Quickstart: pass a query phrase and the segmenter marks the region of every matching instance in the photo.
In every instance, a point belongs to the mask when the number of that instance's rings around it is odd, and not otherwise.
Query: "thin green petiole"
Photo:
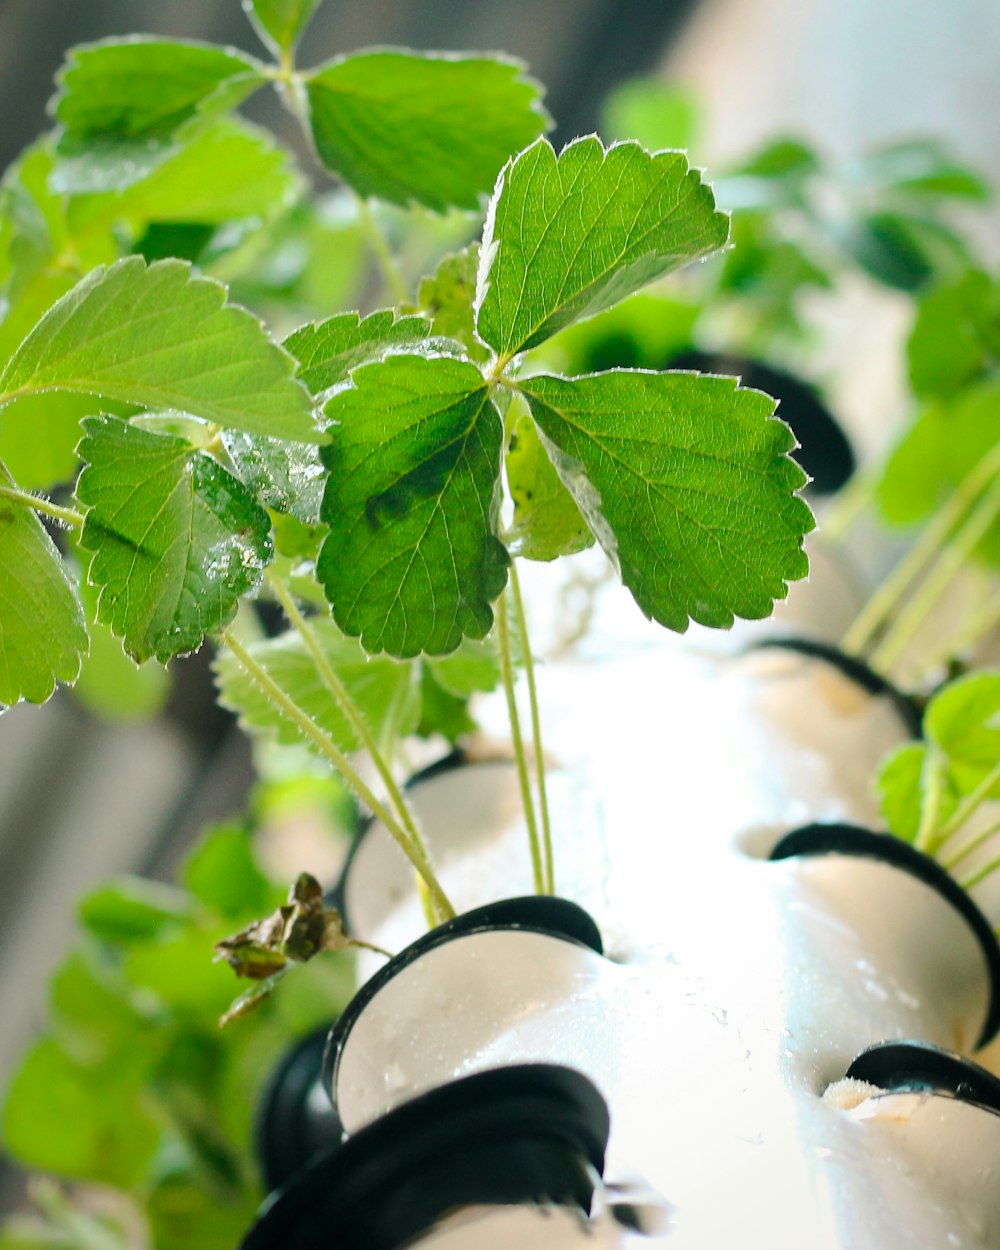
[[[990,795],[991,791],[1000,784],[1000,760],[985,775],[979,783],[959,805],[940,831],[939,844],[947,840],[961,828]]]
[[[952,855],[947,859],[938,859],[943,867],[950,870],[959,864],[964,859],[1000,831],[1000,820],[982,830],[964,844]]]
[[[71,528],[78,529],[83,526],[85,518],[79,511],[59,506],[44,498],[38,497],[14,487],[0,485],[0,499],[7,499],[26,506]]]
[[[456,914],[420,845],[416,844],[369,787],[345,755],[332,740],[291,698],[256,660],[228,628],[220,636],[251,678],[281,712],[309,738],[349,783],[357,795],[384,825],[426,884],[440,913],[447,919]]]
[[[507,593],[506,588],[497,602],[496,613],[501,673],[506,699],[513,746],[529,839],[535,891],[539,894],[546,893],[541,850],[525,751],[516,699],[507,604]]]
[[[886,636],[872,654],[872,664],[877,670],[887,671],[900,659],[922,625],[959,572],[971,553],[1000,515],[1000,473],[997,478],[984,492],[973,510],[945,547],[928,573],[923,583],[903,610]]]
[[[367,240],[395,304],[406,303],[410,297],[397,264],[375,219],[368,201],[358,194],[359,220]]]
[[[951,532],[972,507],[1000,469],[1000,444],[974,467],[926,527],[909,552],[870,599],[844,636],[843,649],[853,655],[863,652],[928,562],[941,550]]]
[[[989,876],[1000,867],[1000,857],[996,857],[966,878],[960,879],[959,883],[963,889],[968,890]]]
[[[313,629],[298,607],[288,587],[273,571],[268,570],[267,579],[287,617],[301,638],[323,683],[335,699],[371,758],[401,823],[410,837],[427,857],[428,852],[411,812],[373,733],[323,651]]]
[[[930,853],[938,842],[935,832],[941,808],[946,761],[941,751],[933,743],[929,745],[924,762],[921,779],[921,788],[923,792],[919,825],[914,844],[918,849]]]
[[[533,658],[528,636],[527,623],[515,560],[511,563],[510,580],[514,609],[522,644],[523,661],[529,699],[538,801],[542,830],[543,860],[543,874],[545,882],[545,891],[549,894],[555,894],[554,861],[549,811],[547,798],[545,762]]]

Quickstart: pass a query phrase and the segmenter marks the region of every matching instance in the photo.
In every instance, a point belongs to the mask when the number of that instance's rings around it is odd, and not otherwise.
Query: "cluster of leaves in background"
[[[82,899],[78,912],[84,936],[54,974],[49,993],[50,1026],[26,1054],[8,1090],[3,1116],[4,1145],[23,1165],[83,1185],[110,1186],[129,1196],[122,1229],[86,1215],[86,1205],[41,1202],[45,1214],[17,1220],[0,1233],[2,1250],[116,1247],[135,1244],[135,1226],[149,1245],[178,1250],[233,1246],[242,1236],[262,1195],[252,1147],[253,1118],[267,1074],[293,1040],[333,1019],[352,991],[351,964],[333,956],[303,968],[281,997],[260,1007],[252,1029],[219,1030],[218,1020],[231,1001],[234,985],[231,970],[206,958],[213,942],[282,901],[282,890],[265,877],[254,860],[248,829],[234,825],[210,829],[183,866],[177,888],[132,877],[108,883]]]

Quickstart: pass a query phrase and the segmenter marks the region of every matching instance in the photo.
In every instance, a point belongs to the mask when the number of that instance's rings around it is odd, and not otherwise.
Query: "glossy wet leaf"
[[[116,190],[140,180],[176,149],[176,140],[185,127],[200,117],[234,107],[265,81],[261,63],[244,54],[207,44],[134,36],[73,47],[59,78],[59,91],[51,107],[61,128],[57,148],[60,156],[59,189],[76,193]]]
[[[366,650],[406,657],[421,653],[440,654],[454,650],[464,637],[484,638],[493,623],[492,604],[506,583],[508,556],[495,533],[503,424],[481,373],[473,364],[452,358],[399,355],[356,369],[350,387],[337,393],[327,405],[331,442],[323,453],[330,475],[321,516],[331,529],[324,542],[317,570],[342,631],[361,640]]]
[[[305,83],[313,140],[323,163],[361,194],[403,205],[418,203],[440,212],[452,207],[476,209],[491,190],[502,164],[544,130],[548,118],[540,106],[538,85],[524,77],[524,65],[506,58],[375,50],[339,58],[308,74]]]
[[[228,431],[223,436],[223,442],[238,477],[258,500],[267,507],[292,516],[310,527],[318,523],[326,475],[320,458],[319,449],[313,445],[266,438],[237,431]]]
[[[775,600],[785,597],[788,581],[806,576],[808,566],[801,542],[814,523],[808,508],[796,494],[806,479],[788,455],[795,442],[787,426],[772,417],[775,402],[762,393],[738,388],[735,379],[692,374],[618,371],[572,379],[540,375],[521,384],[557,472],[644,613],[667,627],[683,632],[689,622],[728,628],[736,615],[752,619],[769,616]]]
[[[289,52],[294,48],[310,19],[322,0],[242,0],[244,10],[266,43],[276,52]]]
[[[185,262],[166,260],[147,267],[139,257],[130,257],[107,268],[96,268],[46,313],[15,353],[0,379],[0,402],[24,393],[67,391],[94,394],[145,407],[178,409],[231,428],[273,436],[316,442],[321,438],[312,420],[310,397],[293,377],[294,359],[269,339],[260,322],[243,309],[226,303],[226,288],[211,280],[195,276]]]
[[[391,726],[398,726],[398,732],[406,734],[419,714],[414,667],[386,657],[370,659],[353,639],[345,639],[330,620],[314,619],[311,624],[325,657],[350,694],[377,739]],[[249,651],[292,700],[324,730],[343,751],[354,751],[361,745],[355,732],[321,678],[298,633],[290,631],[279,638],[251,645]],[[246,730],[274,735],[279,742],[289,745],[304,743],[315,749],[310,739],[305,738],[298,727],[278,711],[231,654],[224,653],[214,662],[220,702],[235,713]]]
[[[506,356],[538,344],[568,324],[601,312],[664,274],[723,246],[728,236],[728,218],[716,210],[712,193],[681,153],[650,154],[634,143],[617,144],[606,150],[595,136],[571,142],[557,157],[551,145],[541,138],[504,169],[489,209],[481,253],[478,286],[477,330],[482,340]]]
[[[504,537],[513,555],[532,560],[548,561],[584,550],[593,544],[594,538],[572,496],[558,475],[549,456],[544,449],[533,421],[527,414],[517,421],[509,443],[506,461],[507,482],[514,508],[513,520]]]
[[[198,647],[206,634],[223,628],[233,617],[239,597],[254,591],[272,554],[268,517],[239,481],[206,454],[195,450],[183,439],[149,433],[114,417],[87,418],[80,451],[86,466],[78,482],[77,496],[87,510],[80,546],[92,553],[87,578],[102,589],[97,614],[123,640],[127,651],[139,662],[154,656],[162,661]]]
[[[34,511],[20,503],[0,497],[0,705],[10,705],[22,700],[39,704],[50,697],[58,681],[72,683],[77,677],[89,645],[84,615],[76,591],[57,548]],[[0,486],[13,487],[15,483],[0,463]]]
[[[318,395],[346,380],[352,369],[393,349],[414,345],[429,338],[430,325],[423,317],[414,315],[398,316],[391,308],[374,312],[363,318],[357,312],[347,312],[301,327],[284,340],[284,346],[299,362],[297,376],[312,393]]]

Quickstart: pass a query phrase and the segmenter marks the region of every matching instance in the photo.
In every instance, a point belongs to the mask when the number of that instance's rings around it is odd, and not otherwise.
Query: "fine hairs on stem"
[[[332,740],[289,696],[241,643],[231,630],[224,630],[221,638],[253,681],[281,713],[294,723],[316,746],[342,775],[357,795],[383,824],[426,884],[439,913],[445,918],[455,916],[455,910],[446,896],[422,847],[413,841],[409,834],[376,796],[345,755]]]

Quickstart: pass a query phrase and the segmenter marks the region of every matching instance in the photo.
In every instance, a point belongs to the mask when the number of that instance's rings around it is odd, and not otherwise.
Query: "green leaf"
[[[542,342],[564,326],[600,312],[669,271],[720,248],[728,237],[728,217],[716,211],[711,191],[680,153],[649,154],[636,144],[623,142],[606,150],[593,135],[570,143],[557,158],[549,142],[540,138],[503,171],[489,209],[481,253],[478,286],[477,330],[482,340],[507,357]]]
[[[22,700],[41,704],[51,696],[57,681],[72,683],[78,675],[89,644],[83,611],[58,550],[34,512],[25,505],[0,496],[0,705],[9,705]],[[14,483],[4,466],[0,463],[0,487],[14,488]]]
[[[529,560],[548,561],[584,550],[593,544],[594,539],[572,496],[562,482],[542,444],[532,419],[525,414],[517,422],[510,440],[506,460],[507,481],[514,508],[513,522],[504,537],[512,554]]]
[[[925,735],[946,753],[953,767],[957,765],[963,766],[979,777],[1000,762],[1000,670],[975,673],[952,681],[930,700],[923,721]]]
[[[189,914],[188,900],[183,893],[161,883],[137,877],[125,877],[104,883],[81,900],[78,912],[82,926],[99,940],[115,945],[127,945],[133,942],[157,938],[183,921]]]
[[[232,429],[317,443],[321,437],[312,420],[310,397],[292,377],[293,359],[269,339],[260,323],[243,309],[225,303],[226,289],[210,279],[194,277],[188,264],[168,259],[147,267],[139,257],[131,257],[90,273],[46,313],[14,354],[0,379],[0,404],[21,394],[54,390],[96,394],[145,407],[179,409]]]
[[[917,291],[935,279],[949,276],[969,266],[971,262],[970,254],[956,234],[938,222],[894,211],[882,211],[863,216],[848,237],[847,246],[856,261],[872,277],[890,287],[908,292]]]
[[[614,89],[605,98],[602,105],[602,129],[609,139],[623,141],[636,141],[649,150],[686,149],[696,146],[701,118],[701,109],[693,97],[658,78],[632,78]]]
[[[569,326],[550,341],[546,349],[547,355],[558,353],[562,372],[572,374],[596,372],[616,367],[663,369],[682,351],[692,347],[695,322],[702,310],[697,304],[649,293],[632,296],[596,318]]]
[[[283,896],[262,873],[254,858],[251,837],[246,828],[238,824],[214,826],[203,833],[197,846],[185,860],[182,875],[183,883],[193,895],[219,915],[229,920],[264,915],[283,902]]]
[[[86,235],[103,225],[125,221],[137,237],[152,223],[219,225],[252,219],[258,224],[270,222],[293,205],[304,185],[291,156],[264,131],[239,118],[226,117],[202,127],[181,149],[138,183],[108,194],[76,197],[70,205],[70,227],[74,236]]]
[[[244,10],[264,42],[276,53],[290,53],[298,41],[312,16],[323,0],[242,0]]]
[[[185,128],[202,117],[233,108],[266,80],[264,65],[244,54],[206,44],[134,36],[123,39],[111,39],[73,48],[59,77],[59,89],[52,108],[61,129],[57,147],[59,155],[58,190],[76,193],[116,190],[140,180],[172,153]]]
[[[199,647],[206,633],[223,628],[234,616],[239,596],[254,591],[272,554],[268,517],[240,483],[210,457],[178,438],[152,434],[112,417],[87,418],[80,452],[86,466],[78,482],[77,496],[88,509],[80,546],[93,553],[87,576],[101,588],[97,617],[123,638],[127,652],[140,662],[154,655],[161,660]]]
[[[932,140],[908,140],[886,146],[867,155],[860,167],[861,176],[884,192],[888,191],[929,198],[956,198],[965,200],[984,201],[990,198],[990,186],[979,174],[957,161],[940,142]]]
[[[739,166],[736,172],[737,176],[796,183],[818,172],[821,168],[820,161],[815,151],[799,139],[791,137],[783,137],[769,142],[754,154],[752,158]]]
[[[806,478],[787,454],[795,444],[789,428],[773,417],[774,401],[762,393],[738,388],[736,379],[692,374],[618,371],[572,379],[540,375],[521,384],[557,472],[643,612],[667,627],[683,632],[689,619],[712,627],[730,627],[735,616],[761,619],[787,591],[786,582],[806,576],[809,566],[801,542],[814,523],[807,505],[795,494]]]
[[[356,369],[350,387],[337,393],[327,404],[331,441],[323,456],[330,473],[321,516],[331,529],[323,545],[317,570],[339,626],[372,653],[383,651],[402,657],[452,652],[464,637],[483,638],[494,621],[491,605],[506,584],[508,555],[496,535],[502,423],[480,371],[472,364],[451,358],[398,355]]]
[[[1000,381],[971,386],[946,403],[930,405],[904,435],[890,457],[877,488],[878,504],[886,520],[895,525],[912,525],[937,509],[985,456],[1000,442]],[[977,558],[1000,564],[1000,526],[995,525],[977,549]]]
[[[326,657],[377,738],[393,725],[401,724],[401,733],[409,732],[418,716],[414,667],[386,657],[371,660],[353,639],[345,639],[330,620],[314,619],[310,622]],[[277,639],[252,645],[250,652],[301,709],[311,717],[343,751],[354,751],[361,745],[356,733],[324,684],[298,633],[291,631]],[[220,702],[238,715],[241,723],[247,730],[275,735],[279,742],[289,745],[308,742],[294,723],[283,717],[231,654],[223,654],[215,663]]]
[[[955,281],[933,289],[921,299],[915,324],[907,344],[907,354],[911,386],[918,396],[946,398],[1000,363],[1000,294],[985,273],[974,269]]]
[[[921,820],[921,781],[927,750],[925,743],[907,743],[888,756],[880,766],[877,782],[881,810],[889,829],[895,836],[914,844]]]
[[[496,643],[492,636],[481,641],[465,639],[455,651],[446,656],[426,659],[423,664],[444,690],[457,697],[465,699],[478,692],[489,692],[497,688],[501,680],[500,666]]]
[[[423,317],[414,315],[397,317],[393,309],[375,311],[362,319],[356,311],[338,314],[323,321],[303,326],[285,339],[284,346],[299,362],[297,376],[313,394],[319,395],[347,379],[352,369],[376,358],[395,348],[415,344],[427,339],[430,333],[430,325]]]
[[[86,582],[78,590],[86,613],[90,649],[72,693],[89,711],[107,721],[132,722],[148,720],[161,711],[171,691],[171,679],[166,670],[153,660],[139,666],[125,653],[120,639],[116,638],[109,628],[96,620],[98,590]]]
[[[140,1046],[115,1054],[113,1061],[91,1065],[76,1064],[55,1041],[47,1038],[35,1044],[23,1060],[9,1088],[3,1112],[4,1147],[20,1164],[72,1179],[91,1180],[128,1189],[143,1181],[160,1139],[160,1130],[138,1100],[146,1059]]]
[[[27,491],[47,491],[73,478],[79,463],[76,450],[80,437],[80,421],[85,416],[93,414],[98,405],[92,397],[78,395],[50,393],[42,395],[25,395],[0,411],[0,458],[7,466],[12,477]]]
[[[549,118],[539,104],[539,86],[523,76],[523,64],[509,59],[388,51],[366,51],[331,61],[307,76],[305,83],[312,135],[322,162],[363,196],[371,196],[406,206],[415,201],[439,212],[452,207],[479,209],[481,197],[488,195],[504,162],[543,131]]]
[[[467,699],[452,693],[438,681],[429,665],[423,665],[421,671],[421,717],[414,731],[417,736],[424,738],[440,735],[453,745],[476,730],[477,726],[470,714]]]
[[[291,515],[307,526],[318,523],[326,476],[317,447],[308,444],[294,443],[237,432],[229,431],[223,435],[223,443],[239,478],[254,496],[267,507]]]

